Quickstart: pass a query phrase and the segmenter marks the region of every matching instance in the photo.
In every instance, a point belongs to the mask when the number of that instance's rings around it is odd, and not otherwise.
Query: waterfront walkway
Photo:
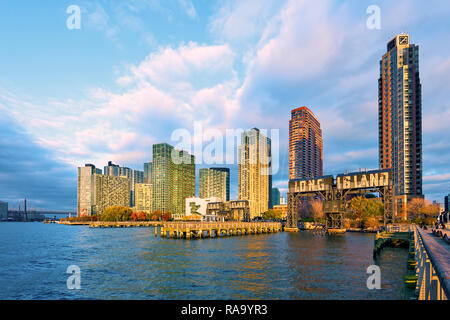
[[[192,239],[209,237],[234,236],[240,236],[253,234],[270,233],[283,231],[281,223],[275,222],[164,222],[160,229],[160,237]],[[159,229],[155,228],[155,235],[156,237]]]
[[[416,227],[415,232],[415,253],[417,280],[417,284],[416,289],[419,299],[424,300],[448,300],[450,297],[450,245],[444,239],[437,236],[430,230],[426,230]]]

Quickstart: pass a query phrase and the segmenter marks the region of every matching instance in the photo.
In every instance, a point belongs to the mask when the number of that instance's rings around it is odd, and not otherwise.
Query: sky
[[[291,109],[307,105],[320,120],[324,139],[324,175],[378,168],[378,92],[379,60],[386,50],[386,43],[398,33],[409,33],[412,43],[419,45],[420,73],[423,101],[423,177],[425,198],[441,202],[450,191],[450,75],[450,3],[443,1],[396,1],[230,0],[214,1],[210,0],[46,1],[5,0],[0,2],[0,165],[0,200],[9,202],[12,209],[25,197],[34,208],[72,210],[76,208],[77,168],[91,162],[101,169],[110,160],[117,164],[143,170],[143,163],[152,160],[152,144],[163,142],[178,145],[171,137],[178,128],[193,133],[193,144],[201,144],[202,137],[194,135],[194,125],[201,125],[204,130],[219,130],[224,136],[226,130],[256,128],[279,131],[279,169],[273,178],[273,185],[286,195],[288,178],[288,125]],[[67,8],[73,4],[80,8],[80,29],[69,29]],[[372,14],[366,10],[372,5],[380,7],[380,29],[368,28],[367,21]],[[237,166],[231,165],[231,198],[237,198]]]

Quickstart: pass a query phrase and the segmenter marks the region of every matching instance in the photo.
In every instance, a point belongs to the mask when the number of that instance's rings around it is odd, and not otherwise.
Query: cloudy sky
[[[379,74],[379,60],[386,49],[386,43],[399,32],[411,33],[411,42],[420,45],[420,73],[423,90],[423,127],[424,191],[428,199],[441,201],[450,190],[450,5],[445,1],[325,1],[236,0],[226,1],[196,0],[60,1],[7,1],[0,3],[0,169],[0,200],[9,201],[12,208],[26,196],[35,208],[72,209],[76,208],[76,168],[90,162],[101,168],[109,161],[142,170],[143,163],[152,159],[152,143],[166,142],[176,145],[171,139],[174,130],[183,128],[193,133],[195,121],[205,128],[221,130],[245,128],[279,129],[280,145],[280,170],[274,177],[274,185],[286,193],[288,170],[287,155],[289,110],[297,106],[307,105],[321,121],[324,139],[324,170],[327,175],[378,166],[377,82]],[[81,7],[81,29],[68,30],[66,21],[70,15],[66,11],[71,4]],[[381,10],[381,29],[369,29],[367,7],[376,4]],[[232,198],[237,197],[237,172],[232,167]]]

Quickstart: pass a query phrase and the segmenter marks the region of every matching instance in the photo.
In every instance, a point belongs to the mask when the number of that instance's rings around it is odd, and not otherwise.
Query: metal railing
[[[415,253],[417,282],[416,287],[416,294],[419,300],[447,300],[450,296],[450,270],[448,269],[449,265],[442,263],[442,255],[444,254],[444,260],[446,255],[441,252],[435,252],[437,248],[433,248],[428,244],[426,243],[420,229],[416,225],[414,229]]]

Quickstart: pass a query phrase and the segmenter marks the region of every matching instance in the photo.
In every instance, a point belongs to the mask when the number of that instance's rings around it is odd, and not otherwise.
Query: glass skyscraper
[[[185,199],[188,197],[195,197],[195,160],[194,156],[185,151],[177,150],[167,143],[162,143],[153,145],[152,176],[152,211],[159,210],[163,213],[169,211],[173,214],[184,214],[185,210]]]

